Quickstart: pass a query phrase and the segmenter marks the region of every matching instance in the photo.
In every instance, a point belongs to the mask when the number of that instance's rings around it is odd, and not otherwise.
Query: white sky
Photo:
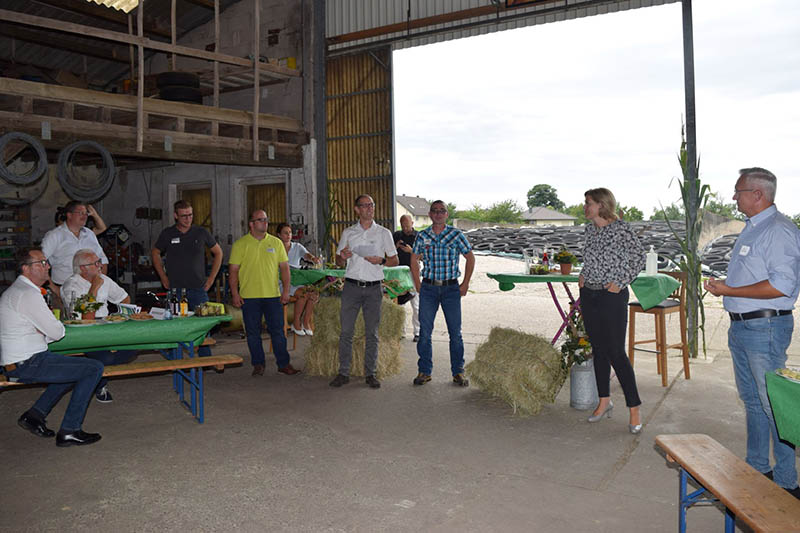
[[[648,219],[660,201],[664,206],[681,198],[677,184],[671,179],[680,175],[677,159],[684,108],[681,4],[677,3],[514,30],[397,51],[394,55],[394,86],[397,193],[444,199],[463,208],[513,199],[526,208],[526,192],[539,182],[552,185],[567,205],[581,203],[586,189],[602,186],[612,189],[621,205],[636,205]],[[738,168],[761,165],[778,175],[778,208],[791,216],[800,211],[800,0],[693,0],[698,150],[700,157],[700,178],[730,203]]]

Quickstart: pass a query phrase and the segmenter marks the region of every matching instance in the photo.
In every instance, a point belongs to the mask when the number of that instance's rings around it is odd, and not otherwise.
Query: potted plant
[[[73,304],[73,315],[79,313],[82,319],[95,319],[95,313],[104,303],[95,301],[95,297],[87,293],[78,297]]]
[[[566,249],[567,248],[562,248],[554,257],[554,261],[560,265],[561,275],[570,275],[573,265],[577,265],[577,257]]]
[[[570,315],[568,325],[565,331],[565,340],[561,347],[564,368],[570,372],[570,407],[583,410],[594,408],[599,400],[594,373],[591,344],[587,335],[582,317],[577,311]]]

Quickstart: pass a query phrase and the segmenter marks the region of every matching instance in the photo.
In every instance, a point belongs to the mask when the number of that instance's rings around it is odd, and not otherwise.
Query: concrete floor
[[[92,402],[83,428],[103,433],[102,442],[83,448],[58,449],[52,439],[38,439],[16,427],[16,418],[35,401],[41,389],[16,389],[0,395],[0,448],[5,459],[0,494],[0,531],[365,531],[565,531],[620,532],[669,531],[677,529],[677,474],[653,443],[657,434],[705,432],[742,457],[745,445],[743,408],[737,396],[725,342],[727,322],[718,299],[707,299],[708,358],[692,361],[692,380],[684,380],[677,351],[669,359],[670,386],[662,389],[653,355],[638,352],[635,365],[646,426],[640,436],[629,435],[623,396],[615,381],[611,393],[618,407],[612,419],[591,425],[584,422],[588,413],[569,408],[569,385],[537,417],[513,417],[509,406],[485,397],[477,388],[459,389],[450,383],[445,327],[440,315],[436,325],[434,381],[422,387],[412,387],[417,353],[409,335],[403,346],[403,373],[385,380],[381,390],[370,390],[359,379],[339,390],[329,388],[326,379],[302,375],[290,377],[270,372],[259,378],[251,378],[249,364],[220,373],[206,372],[206,423],[200,426],[176,402],[169,375],[111,381],[114,403],[105,405]],[[518,261],[480,256],[471,293],[463,300],[464,330],[468,361],[494,324],[513,327],[550,336],[558,324],[544,285],[524,285],[502,294],[484,272],[519,270]],[[689,531],[723,530],[723,513],[715,507],[699,507],[688,511]],[[237,338],[220,336],[214,352],[248,354],[245,344]],[[306,339],[301,339],[292,355],[295,366],[302,367]],[[48,420],[57,429],[66,402],[62,400]],[[792,343],[790,363],[800,364],[800,344]],[[675,335],[677,319],[668,326]]]

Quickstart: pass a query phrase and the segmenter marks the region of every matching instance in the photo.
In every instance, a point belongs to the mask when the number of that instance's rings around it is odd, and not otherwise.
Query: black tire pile
[[[584,226],[537,226],[535,227],[513,228],[492,227],[469,230],[466,234],[475,250],[487,254],[522,256],[523,252],[541,257],[543,250],[556,251],[565,248],[582,260]],[[683,252],[672,230],[676,231],[681,239],[685,238],[685,223],[681,221],[671,221],[672,229],[665,221],[648,221],[646,222],[632,222],[631,226],[638,235],[646,251],[649,251],[651,244],[658,254],[660,270],[676,270],[683,257]],[[722,275],[726,273],[731,250],[737,235],[724,235],[711,243],[703,253],[703,270],[709,274]]]

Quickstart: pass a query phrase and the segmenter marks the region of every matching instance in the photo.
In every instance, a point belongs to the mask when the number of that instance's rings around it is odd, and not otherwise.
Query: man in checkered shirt
[[[471,246],[465,235],[460,230],[446,224],[448,213],[446,204],[439,199],[431,204],[429,215],[433,222],[432,226],[419,233],[412,250],[410,269],[419,298],[420,337],[417,345],[419,374],[413,381],[415,385],[422,385],[431,380],[433,366],[431,337],[436,314],[441,305],[448,328],[451,369],[454,384],[467,387],[469,383],[464,374],[464,350],[461,332],[461,298],[467,295],[475,261]],[[467,259],[463,281],[459,284],[459,261],[461,254]],[[419,260],[424,263],[421,280]]]

